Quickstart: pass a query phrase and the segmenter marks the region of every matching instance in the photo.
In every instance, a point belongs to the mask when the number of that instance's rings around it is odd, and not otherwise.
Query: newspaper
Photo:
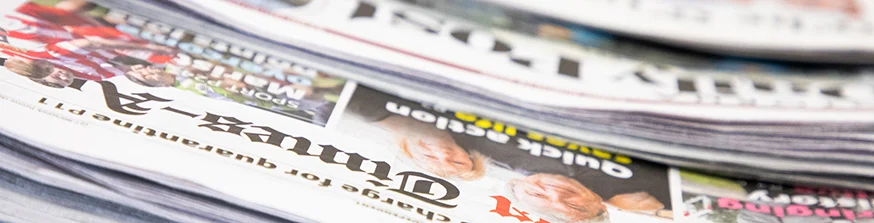
[[[784,141],[771,141],[773,137],[747,136],[751,133],[737,131],[750,131],[754,134],[774,135],[775,126],[767,125],[737,125],[729,123],[698,123],[667,117],[634,116],[634,112],[629,116],[619,116],[614,112],[590,111],[583,114],[589,119],[581,124],[574,124],[566,119],[560,119],[556,121],[572,127],[548,125],[536,128],[547,133],[558,133],[571,136],[576,139],[584,139],[585,144],[594,145],[612,151],[620,151],[632,155],[669,164],[745,174],[753,170],[761,177],[791,181],[819,182],[844,186],[863,187],[870,186],[864,178],[854,178],[854,176],[870,176],[874,173],[866,166],[870,164],[866,156],[833,152],[823,156],[823,152],[833,149],[856,150],[870,149],[870,139],[862,133],[854,133],[871,129],[864,124],[834,126],[819,123],[807,126],[800,125],[776,126],[802,136],[779,134]],[[179,21],[183,19],[167,14],[160,14],[151,18],[173,18],[168,21]],[[200,31],[219,30],[220,28],[198,28],[207,25],[200,24],[193,26]],[[599,132],[601,133],[578,136],[580,129]],[[529,120],[501,118],[518,122],[524,122]],[[532,112],[542,119],[547,116]],[[143,8],[135,8],[140,12],[148,11]],[[614,128],[617,126],[628,126],[632,128]],[[823,144],[824,139],[834,143]],[[135,2],[120,2],[124,4],[134,4]],[[261,48],[258,52],[268,52]],[[842,145],[836,148],[830,145]],[[477,105],[488,106],[479,102]],[[698,137],[687,137],[694,134]],[[685,129],[687,125],[693,129]],[[332,62],[323,60],[319,62]]]
[[[94,199],[90,199],[86,196],[67,192],[61,189],[53,188],[31,182],[18,176],[12,175],[4,171],[0,171],[1,180],[0,197],[0,219],[5,222],[85,222],[170,222],[165,219],[154,217],[134,209],[127,208],[120,208],[118,204],[113,204]],[[100,209],[105,206],[111,206],[105,209]]]
[[[593,27],[688,48],[753,57],[823,62],[872,64],[872,46],[865,40],[872,35],[872,2],[862,0],[807,1],[787,0],[759,0],[675,1],[579,1],[559,0],[539,2],[519,0],[488,0],[490,3]]]
[[[5,192],[3,198],[13,204],[4,204],[3,215],[0,219],[20,221],[40,219],[46,218],[45,213],[58,213],[48,218],[64,219],[93,222],[99,219],[91,216],[98,212],[108,218],[118,221],[130,221],[140,219],[155,222],[181,221],[192,222],[206,222],[179,212],[156,207],[156,205],[129,198],[111,191],[96,184],[69,174],[62,169],[54,166],[36,158],[17,152],[4,146],[0,150],[3,162],[2,171],[3,180],[9,182],[9,186],[4,185],[8,190],[16,193]],[[36,214],[21,209],[48,209],[55,206],[62,206],[50,211],[45,211],[41,214]],[[58,205],[45,204],[42,200],[51,200]],[[30,190],[16,190],[10,186],[19,186]],[[11,200],[26,200],[17,202]]]
[[[424,0],[408,0],[403,2],[459,17],[491,27],[499,28],[547,39],[571,42],[580,47],[603,54],[634,59],[661,66],[677,66],[693,72],[715,72],[736,73],[740,75],[749,75],[749,73],[759,73],[789,75],[814,75],[819,76],[839,74],[856,73],[864,70],[869,66],[861,65],[817,64],[755,59],[700,52],[678,47],[670,46],[653,42],[646,39],[638,39],[616,34],[571,22],[556,19],[549,16],[544,16],[481,1],[471,0],[430,1]]]
[[[256,220],[262,222],[298,222],[308,220],[292,215],[279,217],[262,212],[241,207],[234,203],[225,202],[185,191],[204,191],[209,190],[181,179],[166,180],[173,183],[175,187],[169,187],[150,180],[159,177],[152,173],[140,172],[140,175],[148,174],[149,179],[132,175],[109,169],[101,168],[88,163],[84,163],[51,154],[13,139],[3,137],[2,143],[5,148],[0,149],[7,164],[4,168],[37,181],[118,203],[130,206],[174,221],[195,222],[235,222]],[[184,187],[184,190],[175,189]]]
[[[460,21],[419,12],[403,5],[385,1],[316,1],[296,6],[287,4],[283,8],[274,1],[229,1],[173,1],[178,4],[239,30],[261,36],[296,47],[322,52],[333,58],[356,61],[387,71],[399,72],[408,78],[422,79],[463,90],[469,95],[522,108],[540,107],[570,117],[591,110],[642,112],[709,120],[777,122],[844,122],[851,120],[866,122],[870,117],[870,78],[865,75],[844,79],[812,80],[802,83],[791,78],[773,77],[765,81],[742,77],[723,77],[687,74],[672,69],[664,70],[650,65],[604,57],[572,49],[559,50],[563,46],[522,36],[500,39],[490,32]],[[230,12],[254,19],[237,19],[233,17],[219,16]]]
[[[0,73],[0,104],[5,110],[0,119],[0,159],[34,157],[75,178],[56,176],[48,172],[32,177],[48,185],[54,178],[78,184],[69,187],[111,200],[120,201],[152,214],[180,221],[235,221],[259,213],[262,221],[342,222],[366,220],[383,222],[669,222],[692,216],[683,190],[692,193],[693,186],[681,185],[681,174],[665,166],[615,151],[613,147],[573,140],[454,109],[441,103],[421,103],[337,77],[342,74],[312,61],[266,49],[277,45],[238,35],[223,35],[223,28],[157,12],[154,7],[126,8],[143,2],[109,1],[72,11],[67,5],[18,1],[3,12],[4,65]],[[665,146],[632,139],[629,144],[651,160],[777,179],[871,188],[865,153],[855,163],[807,154],[809,159],[724,151],[715,152],[691,146]],[[698,124],[701,130],[721,129],[731,134],[737,130],[756,132],[762,126],[815,132],[786,138],[820,135],[799,145],[815,145],[817,140],[842,140],[851,149],[865,150],[870,124],[808,125],[705,123],[679,118],[630,115],[591,123],[601,126],[626,125],[638,120],[649,120],[657,126],[649,133]],[[28,173],[26,162],[18,161],[3,166],[3,170]],[[684,153],[721,159],[711,163],[675,156]],[[584,115],[592,120],[611,116],[607,111]],[[719,189],[694,192],[722,196]],[[28,69],[14,66],[30,62]],[[112,189],[111,193],[94,186]]]
[[[874,221],[874,214],[872,214],[871,192],[867,191],[842,188],[801,185],[787,185],[764,182],[728,179],[704,175],[695,172],[681,171],[680,176],[682,183],[683,214],[679,220],[684,222],[747,223],[821,223],[855,222],[861,223]]]
[[[509,120],[522,127],[578,140],[598,147],[668,164],[742,174],[754,173],[758,176],[789,181],[818,182],[850,187],[869,188],[868,177],[874,176],[867,153],[871,148],[869,99],[871,78],[869,73],[835,78],[826,77],[814,78],[722,75],[718,74],[681,72],[610,57],[604,58],[575,48],[505,32],[497,40],[485,29],[457,20],[387,1],[315,1],[294,5],[277,1],[232,1],[172,1],[189,11],[251,35],[272,39],[285,51],[293,51],[297,57],[316,57],[315,63],[324,63],[344,67],[337,74],[361,81],[380,90],[420,101],[429,101],[459,111],[468,111],[499,120]],[[579,76],[571,77],[538,62],[519,64],[507,58],[519,58],[517,52],[551,56],[535,58],[586,58],[587,65],[579,67]],[[636,97],[652,97],[670,91],[679,92],[673,99],[647,101]],[[859,97],[856,101],[834,101],[836,95]],[[670,85],[684,90],[655,90],[649,87]],[[609,97],[597,97],[597,91],[610,89]],[[636,67],[653,73],[628,71],[627,67]],[[223,16],[228,13],[251,19],[244,20]],[[755,102],[746,103],[740,97],[756,97]],[[451,35],[460,30],[472,35]],[[825,86],[843,86],[840,90]],[[712,92],[684,94],[691,91]],[[549,93],[547,88],[562,91]],[[441,21],[437,23],[419,23],[425,21]]]
[[[4,68],[0,70],[0,104],[4,109],[0,134],[23,142],[29,148],[46,152],[38,157],[89,180],[97,182],[139,200],[153,199],[202,206],[211,205],[183,195],[201,196],[281,218],[320,222],[346,222],[363,218],[380,222],[670,222],[673,216],[669,187],[674,180],[666,167],[582,144],[571,150],[537,143],[559,144],[550,136],[534,137],[535,133],[518,128],[512,142],[488,144],[493,140],[466,129],[469,138],[411,123],[409,132],[430,132],[444,140],[458,140],[459,145],[441,150],[432,143],[447,143],[417,135],[416,145],[385,144],[386,138],[359,137],[355,126],[371,129],[380,128],[378,123],[355,122],[353,117],[369,112],[384,112],[382,101],[367,95],[381,94],[384,100],[414,106],[412,102],[365,88],[325,73],[312,71],[312,75],[282,65],[297,64],[277,57],[262,65],[233,56],[249,47],[233,40],[196,33],[110,7],[97,7],[82,14],[57,5],[20,2],[3,16],[20,22],[5,27]],[[328,113],[309,116],[275,110],[247,100],[234,100],[234,87],[252,89],[264,85],[287,82],[293,75],[298,82],[317,78],[333,80],[325,89],[313,79],[312,95],[332,106]],[[422,166],[414,157],[443,156],[442,151],[468,156],[452,162],[455,170]],[[247,86],[226,86],[207,78],[211,75],[231,79],[237,74]],[[194,92],[183,84],[199,77],[207,89]],[[240,67],[217,69],[218,65],[238,61]],[[151,184],[131,180],[115,172],[148,180]],[[246,79],[250,78],[285,75],[281,80]],[[233,219],[234,213],[222,213],[218,221]],[[482,151],[462,151],[458,146],[479,147]],[[306,88],[303,84],[287,87],[287,92]],[[30,69],[19,69],[15,63],[30,63]],[[380,120],[415,121],[419,120],[397,117]],[[163,186],[186,193],[164,193]],[[255,65],[265,68],[264,72],[247,71]],[[90,23],[74,25],[72,18]],[[52,30],[25,34],[25,30]],[[229,50],[225,53],[214,51],[223,46]],[[464,119],[453,119],[453,128]],[[213,205],[214,211],[229,211]],[[414,119],[423,112],[411,112]],[[197,76],[203,69],[207,77]],[[15,144],[5,140],[3,146]]]

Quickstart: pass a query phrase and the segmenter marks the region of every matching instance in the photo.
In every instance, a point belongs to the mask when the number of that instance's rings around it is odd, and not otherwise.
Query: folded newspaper
[[[547,15],[536,15],[525,11],[477,0],[448,0],[440,1],[418,0],[402,1],[420,7],[455,16],[489,27],[496,27],[549,40],[572,43],[569,47],[581,48],[602,54],[639,60],[661,66],[676,66],[694,72],[755,73],[790,75],[813,75],[817,76],[853,73],[866,69],[870,69],[870,65],[804,63],[776,60],[766,60],[703,52],[692,51],[687,48],[666,45],[647,39],[634,38],[567,21],[560,20]],[[708,1],[708,3],[717,3],[722,1]]]
[[[286,55],[316,62],[312,66],[334,71],[337,75],[362,82],[377,89],[416,100],[430,102],[460,111],[468,111],[529,129],[577,140],[609,150],[669,164],[783,180],[872,188],[869,179],[874,173],[866,153],[871,149],[874,101],[874,76],[869,69],[842,75],[794,75],[732,74],[713,72],[694,72],[678,67],[667,67],[604,55],[582,48],[480,26],[464,20],[392,1],[305,1],[301,2],[221,0],[217,1],[164,1],[156,3],[156,11],[173,5],[258,39],[268,39]]]
[[[468,124],[474,116],[455,113],[392,96],[274,56],[259,61],[241,58],[254,50],[226,42],[227,52],[217,53],[209,44],[230,41],[160,24],[112,7],[91,9],[84,15],[65,8],[23,3],[4,14],[5,34],[2,102],[6,115],[0,118],[6,160],[19,165],[46,165],[87,181],[69,186],[71,190],[92,191],[92,195],[120,202],[169,219],[191,221],[235,221],[249,217],[247,210],[255,210],[271,217],[255,216],[266,222],[273,217],[297,221],[342,222],[363,218],[381,222],[517,222],[538,219],[542,222],[615,221],[670,221],[673,217],[670,180],[668,167],[582,145],[573,150],[542,146],[557,141],[507,126],[500,133]],[[3,168],[49,183],[60,176],[9,165]],[[175,44],[139,41],[146,34]],[[184,211],[169,205],[189,204]],[[157,37],[162,30],[173,34]],[[329,213],[342,209],[343,215]],[[321,105],[307,108],[304,103]],[[95,190],[94,185],[111,191]]]
[[[37,195],[65,197],[45,198],[15,190],[1,194],[67,214],[44,216],[46,221],[126,221],[128,213],[143,221],[220,222],[344,222],[366,220],[376,222],[647,222],[695,221],[711,222],[860,222],[872,218],[866,191],[817,187],[826,184],[872,189],[864,149],[870,149],[871,114],[865,97],[847,104],[829,98],[829,108],[813,110],[742,107],[751,114],[734,114],[739,108],[710,104],[713,114],[694,111],[669,116],[668,111],[692,105],[631,106],[638,102],[615,102],[617,107],[595,109],[579,100],[563,102],[565,107],[530,102],[509,104],[526,91],[525,82],[513,82],[519,93],[504,93],[487,98],[464,91],[452,93],[453,85],[469,82],[436,82],[411,67],[376,61],[387,59],[373,54],[358,62],[329,55],[355,49],[356,45],[313,43],[309,48],[243,34],[200,19],[198,15],[219,21],[210,5],[230,7],[222,13],[288,25],[288,21],[225,1],[175,2],[180,5],[199,4],[201,11],[167,8],[169,2],[133,1],[15,1],[3,2],[0,36],[0,106],[5,110],[0,120],[0,169],[35,188],[64,188]],[[633,155],[668,163],[777,180],[816,183],[811,186],[782,186],[772,183],[755,184],[680,171]],[[857,98],[869,82],[861,76],[848,80],[823,80],[807,87],[836,81],[851,87],[837,91]],[[93,200],[87,207],[39,204],[47,200]],[[298,23],[320,32],[288,29],[303,36],[332,31],[307,23]],[[1,217],[34,219],[34,212],[6,212]],[[566,127],[557,112],[577,114]],[[512,122],[496,121],[490,117],[526,117]],[[383,37],[414,32],[382,30]],[[380,46],[383,42],[345,36]],[[641,73],[624,82],[649,78]],[[100,217],[87,214],[112,208]],[[723,145],[747,150],[718,150]],[[773,117],[744,116],[770,113]],[[237,29],[242,24],[224,24]]]
[[[759,58],[851,64],[874,64],[874,46],[867,41],[874,33],[872,29],[874,3],[866,0],[748,0],[672,1],[668,0],[646,1],[627,0],[605,1],[550,0],[544,1],[509,0],[486,0],[478,1],[462,0],[469,7],[490,8],[506,12],[516,18],[544,18],[534,24],[540,23],[549,27],[568,28],[561,23],[577,24],[626,36],[707,52]],[[441,0],[430,4],[444,4]],[[540,30],[548,33],[552,30]]]

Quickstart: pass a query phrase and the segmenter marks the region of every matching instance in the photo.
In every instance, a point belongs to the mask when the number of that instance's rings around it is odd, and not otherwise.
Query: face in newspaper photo
[[[522,130],[503,124],[482,119],[472,115],[433,108],[385,94],[363,86],[358,86],[338,126],[339,130],[354,136],[377,142],[388,150],[396,153],[400,160],[429,173],[464,184],[471,184],[483,189],[483,197],[497,195],[497,206],[504,204],[532,213],[544,220],[552,222],[622,222],[623,215],[642,215],[660,219],[672,218],[667,167],[588,147],[559,138]],[[500,208],[496,208],[496,213],[501,213]]]
[[[872,193],[868,191],[831,187],[821,187],[797,185],[784,185],[773,183],[728,179],[705,175],[687,171],[680,171],[682,195],[684,203],[684,219],[693,222],[733,223],[738,222],[765,223],[821,223],[838,223],[845,222],[868,223],[874,222],[874,212],[872,212]]]
[[[210,98],[243,104],[322,126],[326,124],[345,84],[344,80],[325,73],[232,44],[234,40],[222,40],[129,15],[123,12],[105,9],[83,0],[40,0],[24,4],[11,13],[0,19],[0,56],[6,69],[43,85],[58,88],[69,86],[76,79],[99,81],[120,77],[142,86],[174,88]]]

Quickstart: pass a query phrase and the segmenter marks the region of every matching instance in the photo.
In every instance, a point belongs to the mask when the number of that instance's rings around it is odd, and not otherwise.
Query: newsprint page
[[[532,131],[467,112],[449,110],[436,104],[422,103],[381,92],[282,56],[260,53],[264,50],[245,42],[197,33],[126,11],[99,6],[83,14],[64,13],[52,0],[17,1],[17,7],[0,10],[0,56],[2,63],[0,70],[0,134],[16,138],[49,153],[142,177],[181,190],[239,204],[253,210],[321,222],[348,222],[366,219],[371,222],[557,222],[855,222],[872,218],[868,192],[760,183],[750,183],[681,171],[566,139]]]
[[[243,201],[250,208],[271,212],[283,212],[322,222],[343,222],[364,218],[382,222],[670,222],[674,215],[667,167],[510,126],[465,113],[448,111],[385,94],[292,61],[261,53],[247,45],[217,36],[203,35],[112,8],[95,8],[87,16],[63,14],[48,1],[24,2],[3,14],[3,68],[0,72],[0,104],[4,109],[0,131],[54,154],[115,169],[171,185],[184,181],[210,189],[198,193],[229,201]]]

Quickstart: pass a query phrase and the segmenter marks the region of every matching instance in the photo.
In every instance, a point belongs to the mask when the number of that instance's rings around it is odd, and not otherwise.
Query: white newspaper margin
[[[336,125],[343,119],[343,115],[349,102],[357,87],[357,82],[350,80],[346,80],[346,82],[335,106],[331,113],[330,118],[326,124],[324,129],[332,130],[336,129]]]
[[[669,187],[672,205],[673,217],[675,221],[683,218],[683,213],[685,210],[685,208],[682,197],[682,182],[679,173],[680,171],[675,167],[669,167],[668,174],[669,181],[670,183]]]

